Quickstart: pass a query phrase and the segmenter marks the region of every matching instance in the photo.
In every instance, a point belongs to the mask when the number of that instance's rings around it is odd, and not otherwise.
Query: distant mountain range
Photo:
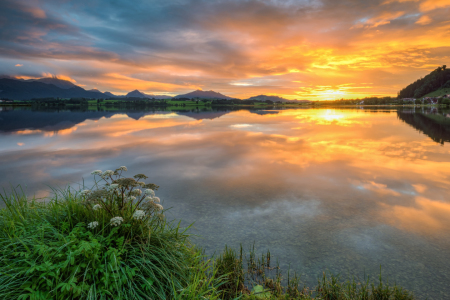
[[[185,94],[175,96],[174,98],[190,98],[190,99],[194,98],[207,99],[227,99],[225,100],[233,99],[233,98],[223,95],[223,94],[212,91],[207,91],[198,90]]]
[[[165,95],[146,94],[136,90],[130,92],[124,96],[115,95],[109,92],[102,92],[97,89],[86,90],[69,81],[53,77],[27,80],[4,75],[0,77],[0,99],[25,100],[36,98],[78,98],[109,99],[113,98],[124,99],[130,98],[169,99],[173,97]],[[172,98],[207,99],[218,99],[229,100],[233,98],[211,90],[209,91],[197,90],[189,93],[178,95]],[[266,100],[286,102],[310,102],[307,100],[289,100],[276,96],[259,95],[250,98],[247,100]]]
[[[86,90],[76,85],[69,81],[61,79],[55,77],[35,79],[29,79],[27,80],[4,75],[0,77],[0,99],[27,100],[35,98],[47,98],[51,97],[56,98],[77,98],[79,97],[86,98],[144,98],[167,99],[172,97],[169,96],[144,94],[136,90],[129,93],[125,96],[121,96],[115,95],[109,92],[102,92],[97,89]]]
[[[255,100],[264,101],[268,100],[276,102],[281,101],[279,102],[298,103],[307,103],[312,101],[306,100],[290,100],[277,96],[261,95],[257,95],[259,96],[254,96],[247,99],[245,100]]]

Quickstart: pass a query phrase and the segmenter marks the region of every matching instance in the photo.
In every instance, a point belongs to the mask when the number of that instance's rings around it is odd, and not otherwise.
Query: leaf
[[[264,292],[264,287],[260,285],[253,286],[252,293],[256,299],[270,299],[271,293],[268,291]]]

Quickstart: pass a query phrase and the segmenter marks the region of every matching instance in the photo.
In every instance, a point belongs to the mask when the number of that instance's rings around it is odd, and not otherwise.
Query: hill
[[[86,91],[90,92],[94,92],[104,94],[102,92],[97,89],[91,89]]]
[[[442,88],[433,92],[427,94],[423,97],[440,97],[445,95],[449,95],[450,93],[450,87],[448,88]]]
[[[108,97],[113,98],[122,98],[126,96],[115,95],[110,92],[106,91],[107,92],[102,93]]]
[[[247,99],[245,100],[255,100],[264,101],[268,100],[276,102],[279,101],[284,102],[288,101],[287,99],[277,96],[259,95],[258,96],[254,96]]]
[[[164,95],[160,95],[146,94],[141,92],[137,90],[133,90],[135,91],[130,92],[125,96],[128,98],[148,98],[163,99],[167,99],[172,97]]]
[[[398,93],[398,98],[420,98],[431,93],[440,89],[450,88],[450,69],[447,69],[445,64],[424,77],[407,86]]]
[[[224,99],[228,100],[233,98],[223,95],[223,94],[212,91],[207,91],[197,90],[186,94],[184,94],[175,96],[174,98],[187,98],[191,99],[195,98],[206,99]]]
[[[43,98],[47,97],[62,98],[73,98],[77,97],[90,98],[98,98],[103,95],[96,92],[87,91],[82,88],[75,85],[71,88],[61,88],[53,84],[49,84],[34,80],[35,81],[27,81],[3,78],[4,79],[0,79],[0,98],[4,98],[16,100],[26,100],[34,98]]]
[[[245,100],[253,100],[264,101],[269,100],[275,102],[293,103],[308,103],[312,101],[306,100],[289,100],[282,97],[277,96],[259,95],[258,96],[254,96],[247,99]]]
[[[48,78],[32,79],[26,80],[5,75],[0,75],[0,98],[19,100],[27,100],[35,98],[92,98],[96,99],[101,98],[144,98],[167,99],[172,97],[165,95],[158,95],[146,94],[136,90],[129,93],[125,96],[118,96],[108,92],[103,93],[97,89],[86,90],[76,85],[69,81],[60,79],[55,77]]]
[[[50,78],[30,79],[25,81],[30,82],[39,82],[47,84],[52,84],[62,89],[68,89],[72,88],[77,87],[76,85],[69,81],[61,79],[59,79],[56,77],[50,77]]]

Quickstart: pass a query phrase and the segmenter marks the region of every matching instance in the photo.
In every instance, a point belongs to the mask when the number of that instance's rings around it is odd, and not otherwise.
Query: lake
[[[161,186],[157,193],[166,208],[173,207],[165,214],[170,218],[182,219],[185,226],[195,221],[193,233],[200,235],[195,241],[210,254],[223,249],[225,245],[248,248],[254,244],[259,253],[269,249],[284,270],[296,270],[306,284],[314,284],[323,271],[362,278],[364,274],[378,276],[381,267],[384,278],[410,289],[422,299],[450,299],[450,112],[418,108],[393,109],[389,108],[250,110],[233,110],[227,109],[168,111],[35,111],[2,107],[0,113],[0,186],[7,190],[20,184],[30,196],[43,197],[49,195],[51,187],[79,186],[83,177],[87,186],[92,181],[91,170],[114,169],[123,165],[127,166],[129,175],[143,173],[149,176],[148,180]]]

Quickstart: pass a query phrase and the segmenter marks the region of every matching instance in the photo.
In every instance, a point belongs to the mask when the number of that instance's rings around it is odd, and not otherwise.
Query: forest
[[[424,96],[427,94],[442,88],[450,88],[450,69],[447,69],[445,64],[441,67],[439,67],[424,77],[407,86],[398,93],[398,98],[419,98]]]

